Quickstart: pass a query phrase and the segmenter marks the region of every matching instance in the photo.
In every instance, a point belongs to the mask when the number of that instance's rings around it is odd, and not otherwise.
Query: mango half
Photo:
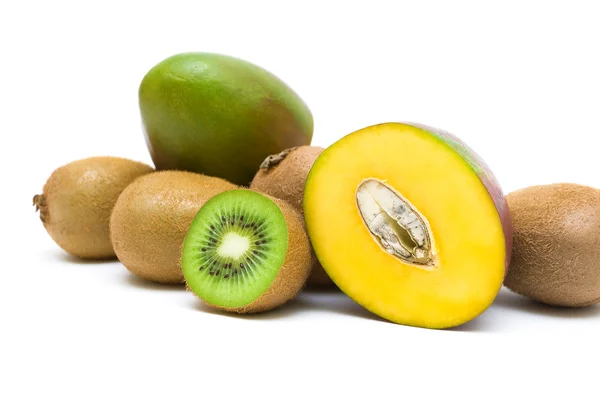
[[[501,288],[508,267],[512,243],[512,228],[507,202],[495,177],[481,158],[457,138],[446,132],[419,124],[405,123],[384,123],[359,130],[346,136],[326,149],[313,165],[307,180],[304,197],[304,209],[308,232],[317,256],[327,273],[343,292],[367,309],[383,318],[399,324],[438,329],[457,326],[473,319],[488,308]]]
[[[267,156],[295,146],[310,145],[313,133],[313,119],[311,111],[299,95],[275,75],[256,65],[241,59],[216,53],[191,52],[178,54],[161,61],[146,73],[139,87],[139,104],[145,137],[153,162],[158,170],[185,170],[222,178],[239,185],[248,185]]]

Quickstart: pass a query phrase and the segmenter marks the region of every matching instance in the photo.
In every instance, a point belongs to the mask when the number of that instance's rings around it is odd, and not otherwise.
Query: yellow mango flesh
[[[319,260],[333,281],[349,296],[373,313],[396,323],[431,328],[445,328],[459,325],[476,317],[492,303],[502,285],[505,271],[506,247],[502,223],[493,200],[476,172],[456,151],[434,135],[421,129],[406,124],[383,124],[363,129],[347,136],[328,148],[315,163],[309,175],[305,190],[304,206],[308,231]],[[437,269],[427,270],[410,265],[384,251],[364,223],[356,203],[356,189],[361,182],[369,178],[379,179],[404,196],[429,221],[437,255]]]

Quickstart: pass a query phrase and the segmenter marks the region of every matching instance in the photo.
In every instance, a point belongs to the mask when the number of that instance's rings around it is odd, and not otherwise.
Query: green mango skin
[[[214,53],[183,53],[169,57],[152,68],[144,77],[139,88],[139,104],[146,142],[156,169],[161,170],[171,169],[192,171],[222,178],[239,185],[248,185],[266,157],[295,146],[310,145],[313,133],[313,116],[307,105],[293,90],[277,77],[260,67],[241,59]]]

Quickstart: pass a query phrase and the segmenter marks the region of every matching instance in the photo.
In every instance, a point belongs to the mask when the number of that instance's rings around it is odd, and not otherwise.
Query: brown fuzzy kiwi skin
[[[212,304],[200,299],[204,303],[213,308],[232,313],[247,314],[264,312],[272,310],[286,303],[296,297],[306,285],[312,270],[312,250],[306,231],[303,218],[292,205],[284,201],[262,193],[276,203],[284,215],[288,230],[288,246],[286,255],[277,275],[268,290],[264,292],[261,296],[246,306],[233,308],[224,307]]]
[[[180,262],[181,248],[188,229],[196,214],[203,204],[215,195],[224,191],[237,188],[235,185],[222,179],[185,171],[159,171],[145,176],[137,180],[124,190],[116,203],[110,222],[111,239],[118,258],[125,267],[136,276],[159,283],[170,284],[182,284],[184,280]]]
[[[249,188],[257,190],[288,202],[303,216],[303,201],[304,189],[309,171],[316,160],[325,149],[317,146],[300,146],[284,150],[278,154],[272,155],[266,158],[251,183]],[[336,286],[320,264],[313,250],[312,256],[313,270],[307,285],[314,287],[331,287]]]
[[[507,197],[513,223],[514,234],[513,247],[510,268],[504,283],[506,287],[515,292],[540,302],[550,305],[569,307],[581,307],[600,302],[600,190],[586,186],[567,183],[533,186],[510,193]]]
[[[40,218],[52,239],[64,250],[74,256],[86,259],[105,259],[116,258],[110,239],[109,223],[112,210],[121,192],[132,182],[139,177],[154,171],[152,167],[143,163],[123,158],[106,156],[104,157],[92,157],[71,162],[56,169],[44,185],[43,194],[34,196],[33,203],[40,212]]]

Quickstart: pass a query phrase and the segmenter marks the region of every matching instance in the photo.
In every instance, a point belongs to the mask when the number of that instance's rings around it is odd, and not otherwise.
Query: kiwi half
[[[213,197],[197,213],[184,240],[181,265],[187,286],[205,303],[219,309],[241,313],[261,312],[276,308],[294,297],[304,286],[311,272],[311,249],[301,215],[288,203],[248,189],[237,189],[224,192]]]

